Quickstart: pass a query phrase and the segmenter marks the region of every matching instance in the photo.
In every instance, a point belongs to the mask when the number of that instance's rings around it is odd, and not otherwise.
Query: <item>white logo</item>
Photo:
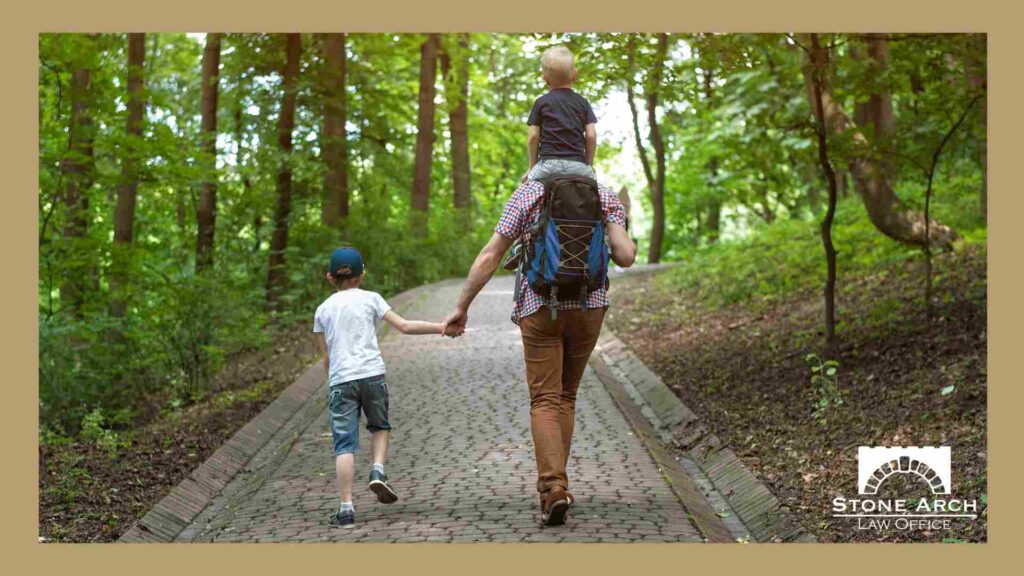
[[[858,450],[858,489],[860,495],[876,495],[882,484],[890,477],[896,474],[913,474],[923,479],[930,487],[932,494],[941,495],[951,494],[951,451],[949,446],[935,447],[874,447],[860,446]]]
[[[858,448],[858,498],[848,498],[840,494],[832,499],[832,517],[855,520],[857,529],[879,531],[896,530],[927,531],[950,530],[954,521],[976,520],[978,516],[978,500],[972,499],[952,498],[951,447],[872,447],[862,446]],[[882,488],[886,481],[898,474],[910,476],[911,484],[919,485],[923,480],[932,494],[921,498],[880,498]],[[909,486],[899,486],[905,490]]]

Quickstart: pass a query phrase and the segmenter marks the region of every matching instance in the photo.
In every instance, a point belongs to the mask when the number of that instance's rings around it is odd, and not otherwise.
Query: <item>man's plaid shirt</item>
[[[496,232],[514,241],[520,239],[530,224],[536,221],[540,214],[540,201],[545,190],[542,183],[530,180],[520,185],[506,204],[495,228]],[[548,305],[546,301],[532,290],[523,273],[518,299],[513,306],[512,321],[518,325],[521,319],[534,313],[542,306]],[[624,207],[611,189],[605,186],[598,186],[605,222],[612,222],[626,227],[626,218]],[[587,301],[588,308],[608,307],[609,303],[606,289],[602,288],[589,293]],[[580,303],[576,300],[558,301],[558,310],[580,309]]]

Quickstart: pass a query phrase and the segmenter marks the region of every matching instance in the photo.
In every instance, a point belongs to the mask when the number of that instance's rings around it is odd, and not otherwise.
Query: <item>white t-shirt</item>
[[[313,333],[324,333],[328,351],[329,365],[328,383],[332,385],[348,381],[385,374],[385,366],[378,347],[375,326],[391,308],[378,293],[353,288],[337,292],[328,298],[316,309]]]

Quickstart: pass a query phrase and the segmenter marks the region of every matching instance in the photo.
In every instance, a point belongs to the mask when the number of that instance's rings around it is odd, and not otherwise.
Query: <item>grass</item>
[[[88,487],[92,480],[87,470],[78,466],[84,461],[84,456],[75,454],[66,454],[57,462],[50,463],[47,467],[47,472],[58,477],[57,482],[43,490],[47,494],[51,494],[59,497],[64,506],[72,506]]]

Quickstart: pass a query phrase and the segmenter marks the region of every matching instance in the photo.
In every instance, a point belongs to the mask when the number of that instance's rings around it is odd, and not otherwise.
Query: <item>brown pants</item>
[[[531,399],[531,425],[538,471],[538,491],[543,493],[557,486],[568,489],[566,469],[574,427],[575,406],[577,390],[591,353],[597,342],[606,308],[584,310],[559,310],[556,318],[552,319],[548,307],[542,307],[539,311],[521,320],[520,326],[524,348],[527,381]]]

